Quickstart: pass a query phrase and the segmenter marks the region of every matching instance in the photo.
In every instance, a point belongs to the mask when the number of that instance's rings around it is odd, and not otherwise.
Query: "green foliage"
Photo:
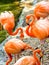
[[[11,2],[13,3],[3,4],[4,3],[0,4],[0,13],[6,11],[12,11],[15,17],[15,22],[16,24],[18,20],[23,8],[20,7],[20,2]],[[1,32],[0,30],[0,43],[4,40],[5,40],[7,36],[7,32],[2,30]],[[3,1],[5,0],[1,0]],[[1,2],[1,1],[0,0],[0,2]]]
[[[21,9],[20,4],[19,2],[13,2],[13,3],[0,5],[0,13],[4,11],[12,11],[15,17],[15,23],[17,23],[19,17],[22,11],[22,7]]]
[[[1,3],[11,3],[15,1],[22,1],[20,0],[0,0]]]
[[[0,43],[7,38],[7,32],[5,30],[1,30],[3,31],[0,31]]]

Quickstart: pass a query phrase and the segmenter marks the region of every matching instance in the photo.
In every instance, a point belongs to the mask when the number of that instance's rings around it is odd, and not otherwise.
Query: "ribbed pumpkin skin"
[[[49,16],[49,2],[45,1],[42,1],[38,3],[37,4],[34,10],[34,13],[38,20],[41,16],[42,17],[45,18],[48,14]]]
[[[28,25],[27,29],[29,27],[29,29],[25,31],[27,31],[28,31],[28,33],[27,32],[25,33],[28,34],[29,32],[29,35],[31,32],[31,35],[29,36],[34,37],[41,39],[43,39],[49,36],[49,22],[48,18],[44,18],[46,19],[42,19],[37,21],[32,25],[30,25],[30,27]]]

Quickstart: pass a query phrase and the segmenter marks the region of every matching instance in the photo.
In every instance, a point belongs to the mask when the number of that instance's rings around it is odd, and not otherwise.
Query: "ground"
[[[44,52],[43,55],[44,53],[41,63],[41,65],[49,65],[49,38],[47,38],[44,42],[44,44],[42,44],[42,47],[39,40],[35,38],[32,38],[28,37],[30,38],[25,38],[23,41],[27,43],[28,44],[29,44],[35,49],[37,47],[41,48]],[[4,44],[5,42],[0,45],[1,46],[0,51],[0,65],[5,65],[6,61],[7,61],[8,57],[4,50],[3,49]],[[19,58],[24,57],[22,56],[32,55],[32,51],[30,50],[27,50],[23,51],[23,52],[19,54]],[[9,64],[12,65],[15,63],[15,59],[13,54],[13,59],[11,63]],[[11,36],[10,38],[12,38]],[[18,38],[17,36],[16,38]],[[6,41],[7,41],[7,40],[6,39]],[[17,59],[16,58],[16,60],[17,60]]]

